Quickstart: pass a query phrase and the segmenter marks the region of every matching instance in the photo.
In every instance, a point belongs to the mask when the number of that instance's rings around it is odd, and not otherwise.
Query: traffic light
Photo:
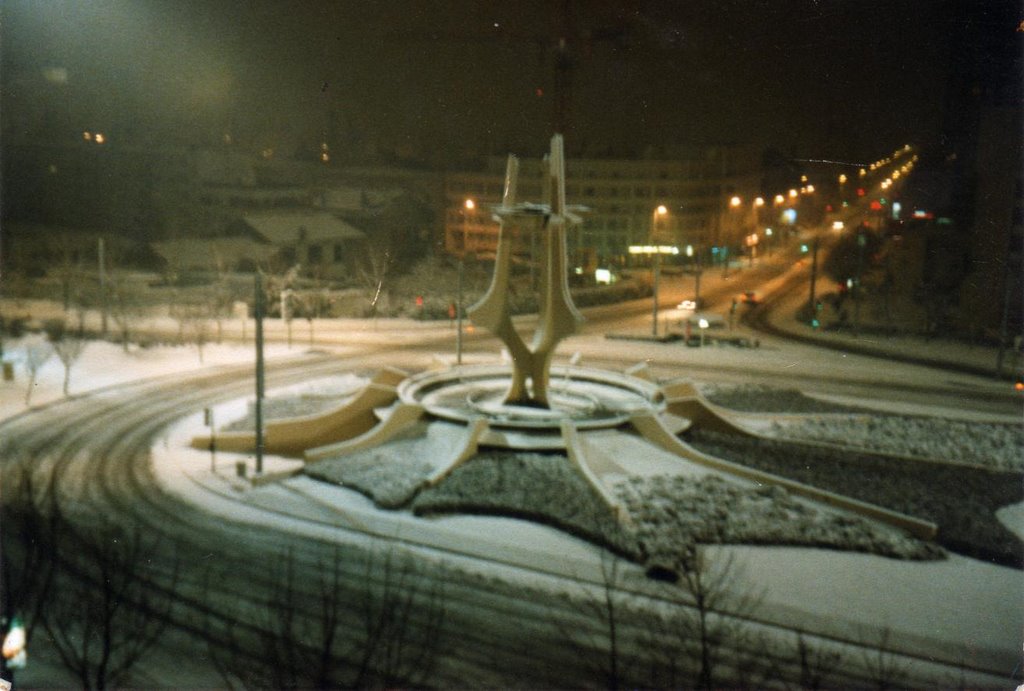
[[[800,245],[800,250],[802,254],[806,254],[809,250],[808,244],[804,243]]]

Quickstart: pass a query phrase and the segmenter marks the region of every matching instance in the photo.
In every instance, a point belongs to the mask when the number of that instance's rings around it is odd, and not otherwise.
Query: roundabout
[[[545,188],[550,190],[549,204],[517,203],[518,160],[509,158],[502,204],[492,210],[501,230],[490,289],[468,312],[472,321],[502,341],[510,363],[463,365],[411,375],[400,370],[380,370],[361,392],[320,413],[269,422],[264,431],[220,434],[217,448],[244,453],[256,449],[300,459],[254,482],[279,481],[298,474],[361,491],[381,509],[411,511],[416,515],[466,512],[529,517],[630,557],[658,577],[673,579],[693,568],[698,543],[732,542],[800,544],[866,551],[900,558],[933,559],[942,553],[931,544],[938,528],[934,523],[716,456],[692,446],[682,435],[696,429],[756,440],[758,436],[708,400],[686,379],[659,384],[642,365],[621,373],[569,364],[551,367],[557,344],[577,331],[583,320],[569,294],[566,265],[566,232],[581,220],[565,202],[565,170],[561,136],[552,137]],[[509,284],[515,237],[539,231],[542,243],[537,325],[529,344],[512,324]],[[711,499],[689,513],[684,507],[697,494]],[[783,527],[765,527],[767,514],[775,513]],[[194,448],[209,448],[210,437],[196,437]]]
[[[560,429],[564,422],[581,429],[611,428],[626,423],[633,414],[664,412],[665,402],[660,388],[651,382],[639,378],[598,369],[567,366],[553,368],[548,407],[530,406],[505,402],[510,376],[509,367],[497,365],[461,366],[440,372],[429,372],[414,376],[402,382],[398,388],[399,399],[405,404],[422,406],[427,412],[439,418],[467,423],[480,417],[493,427],[521,430],[548,431]]]

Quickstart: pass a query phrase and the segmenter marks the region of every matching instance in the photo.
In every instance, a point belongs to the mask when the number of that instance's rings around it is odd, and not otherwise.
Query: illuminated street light
[[[473,199],[471,199],[467,198],[464,203],[464,206],[467,210],[471,210],[475,209],[475,203]]]
[[[653,255],[652,269],[653,279],[653,291],[652,334],[656,339],[658,335],[658,306],[659,288],[661,247],[657,247]],[[657,222],[658,217],[663,217],[667,215],[668,211],[667,207],[663,204],[656,207],[652,216],[651,237],[652,244],[661,240],[658,233]],[[678,248],[674,248],[676,253],[678,253]]]
[[[815,189],[813,185],[807,185],[806,190],[808,194],[814,193]]]
[[[765,204],[765,200],[761,197],[760,196],[755,198],[754,202],[754,206],[757,207],[761,207]]]
[[[783,195],[781,194],[777,194],[774,198],[774,204],[776,205],[780,205],[784,203],[785,199]]]
[[[794,199],[798,197],[798,193],[797,189],[794,188],[789,190],[788,195],[790,199]]]
[[[742,202],[741,198],[738,196],[733,196],[730,200],[730,206],[735,207],[739,207]]]
[[[844,174],[840,174],[838,177],[838,181],[841,185],[846,183],[847,181],[847,176]]]

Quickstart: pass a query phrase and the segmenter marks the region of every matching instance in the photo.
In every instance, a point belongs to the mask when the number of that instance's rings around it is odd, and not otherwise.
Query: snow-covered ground
[[[779,610],[791,609],[824,625],[846,620],[884,626],[921,640],[922,650],[937,641],[957,649],[974,649],[987,656],[1013,661],[1020,651],[1022,590],[1019,571],[953,555],[941,562],[904,562],[875,556],[796,548],[726,547],[719,549],[736,554],[746,565],[750,586],[765,590],[767,603]],[[153,450],[158,474],[170,489],[209,512],[256,524],[266,523],[332,539],[363,539],[306,519],[329,517],[338,528],[356,528],[372,535],[404,538],[461,552],[470,539],[499,567],[503,563],[542,563],[564,575],[599,576],[599,550],[552,528],[511,519],[465,516],[419,519],[407,514],[380,512],[361,494],[302,478],[284,484],[253,488],[233,477],[233,459],[219,454],[220,466],[211,474],[209,454],[187,448],[187,439],[205,432],[199,412],[169,429]],[[204,367],[241,364],[253,361],[252,347],[207,345],[201,365],[195,346],[132,348],[126,353],[116,344],[90,342],[71,371],[70,395],[76,396],[142,378],[194,372]],[[26,347],[40,337],[4,341],[5,360],[14,364],[14,382],[0,381],[0,420],[24,411],[28,378],[25,369]],[[40,367],[32,393],[32,407],[60,400],[64,370],[53,355]],[[287,396],[349,391],[354,380],[345,378],[278,393]],[[720,349],[680,349],[678,353],[699,361],[713,356],[749,363],[750,352],[729,353]],[[1019,535],[1024,535],[1024,505],[1001,509],[998,517]],[[243,399],[217,409],[218,421],[244,416],[247,403]],[[807,349],[795,354],[764,349],[753,357],[804,361]],[[268,358],[298,355],[304,348],[268,344]],[[828,354],[817,366],[822,372],[854,365]],[[597,354],[604,344],[603,339],[575,339],[582,348]],[[293,507],[293,519],[268,514],[263,508]],[[658,346],[636,344],[637,361]],[[269,458],[268,469],[286,461]],[[907,445],[922,443],[907,434]],[[925,427],[915,434],[930,434]]]
[[[763,616],[843,638],[867,641],[877,637],[881,628],[889,628],[901,649],[951,660],[969,650],[975,664],[987,669],[1014,663],[1019,653],[1022,624],[1020,571],[953,554],[938,561],[906,561],[871,555],[790,547],[720,546],[709,548],[709,555],[733,556],[741,567],[738,586],[763,595]],[[154,451],[154,462],[161,479],[170,490],[208,511],[231,520],[282,527],[321,539],[360,542],[382,536],[422,546],[429,554],[436,549],[459,566],[502,578],[524,579],[527,572],[506,568],[524,563],[543,573],[601,582],[601,549],[553,528],[513,518],[457,515],[419,518],[406,511],[380,511],[368,498],[355,491],[303,477],[268,486],[253,487],[233,476],[232,459],[220,454],[216,473],[210,473],[210,454],[186,448],[189,438],[204,431],[200,414],[175,425]],[[1018,505],[999,512],[1018,534],[1024,534],[1024,506]],[[286,459],[267,459],[270,472]],[[463,561],[460,554],[483,559]]]
[[[121,345],[102,341],[87,341],[81,354],[70,368],[69,396],[78,396],[104,388],[148,378],[197,372],[205,368],[254,362],[255,355],[252,347],[242,347],[237,344],[208,344],[203,349],[201,363],[196,346],[156,346],[143,348],[131,343],[126,353]],[[31,334],[19,339],[5,339],[3,360],[13,367],[13,381],[0,381],[0,420],[34,407],[62,400],[65,368],[41,334]],[[281,344],[269,344],[264,351],[267,358],[274,358],[299,355],[303,349],[287,347]],[[38,369],[29,395],[30,373],[28,367],[29,352],[41,349],[46,358]]]

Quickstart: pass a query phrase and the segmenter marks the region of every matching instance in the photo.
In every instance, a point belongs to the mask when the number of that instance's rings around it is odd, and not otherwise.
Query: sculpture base
[[[663,397],[655,384],[635,377],[597,369],[578,367],[552,367],[548,395],[550,406],[546,408],[505,402],[511,374],[508,366],[463,366],[440,372],[429,372],[409,378],[399,386],[398,393],[402,402],[421,405],[428,413],[440,418],[463,422],[483,418],[493,427],[545,430],[559,429],[564,421],[571,421],[576,428],[587,429],[619,426],[639,412],[659,413],[664,407]]]

